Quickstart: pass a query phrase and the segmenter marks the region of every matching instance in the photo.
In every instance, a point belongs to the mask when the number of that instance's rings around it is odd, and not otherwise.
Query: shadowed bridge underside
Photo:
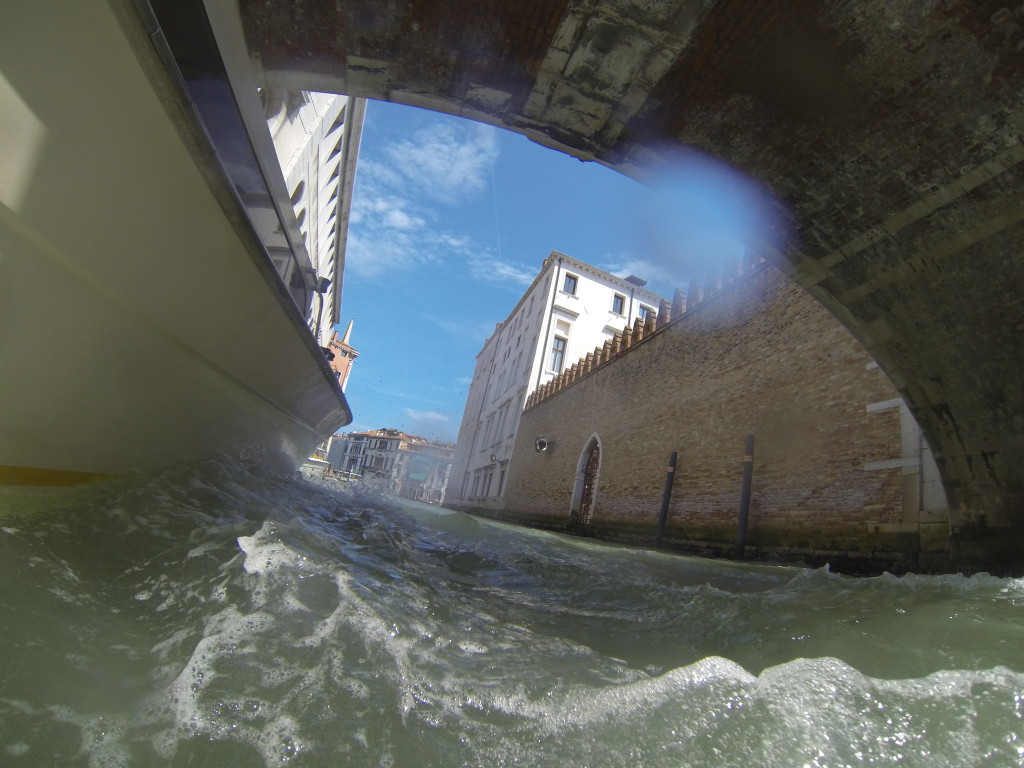
[[[867,347],[906,399],[935,449],[953,509],[954,563],[997,556],[1020,567],[1007,527],[1024,528],[1024,270],[1021,250],[1024,243],[1024,49],[1024,7],[981,0],[815,0],[751,3],[746,0],[565,0],[381,3],[369,0],[241,0],[243,23],[254,61],[267,84],[337,92],[424,107],[503,126],[543,144],[643,179],[674,147],[692,147],[717,156],[766,185],[792,215],[794,237],[785,251],[764,254],[831,310]]]

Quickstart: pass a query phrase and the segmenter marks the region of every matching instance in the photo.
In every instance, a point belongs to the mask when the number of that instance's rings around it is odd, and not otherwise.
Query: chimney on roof
[[[631,274],[624,279],[625,281],[635,285],[642,288],[642,287],[646,286],[648,281]]]

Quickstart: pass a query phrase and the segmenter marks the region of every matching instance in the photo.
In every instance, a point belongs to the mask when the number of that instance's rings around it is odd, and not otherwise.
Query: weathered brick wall
[[[602,458],[591,532],[603,538],[644,543],[653,541],[670,451],[680,456],[663,545],[705,553],[731,553],[736,539],[745,439],[749,432],[756,437],[752,498],[747,538],[748,552],[773,553],[810,562],[858,563],[868,568],[911,565],[915,544],[904,534],[879,533],[873,526],[901,521],[901,470],[864,471],[864,463],[900,456],[899,409],[867,412],[866,405],[899,396],[858,342],[814,300],[774,269],[766,266],[727,288],[609,363],[524,413],[516,441],[501,518],[560,528],[568,523],[572,491],[582,451],[595,433],[601,442]],[[539,454],[533,447],[538,434],[555,441],[554,450]]]

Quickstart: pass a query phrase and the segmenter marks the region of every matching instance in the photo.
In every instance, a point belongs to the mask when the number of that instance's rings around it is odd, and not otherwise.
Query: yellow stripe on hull
[[[105,474],[29,467],[6,466],[0,465],[0,486],[6,485],[13,486],[37,486],[62,487],[78,485],[94,480],[110,476]]]

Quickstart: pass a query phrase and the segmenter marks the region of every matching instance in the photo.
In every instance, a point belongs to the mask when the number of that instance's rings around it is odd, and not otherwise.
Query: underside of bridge
[[[952,506],[952,564],[1019,571],[1024,515],[1024,147],[1024,6],[1002,0],[602,0],[407,0],[240,0],[243,24],[254,62],[267,84],[336,92],[435,109],[505,127],[541,143],[642,179],[674,147],[696,148],[722,159],[765,184],[792,215],[793,239],[785,250],[763,254],[820,300],[863,342],[902,393],[936,451]]]

